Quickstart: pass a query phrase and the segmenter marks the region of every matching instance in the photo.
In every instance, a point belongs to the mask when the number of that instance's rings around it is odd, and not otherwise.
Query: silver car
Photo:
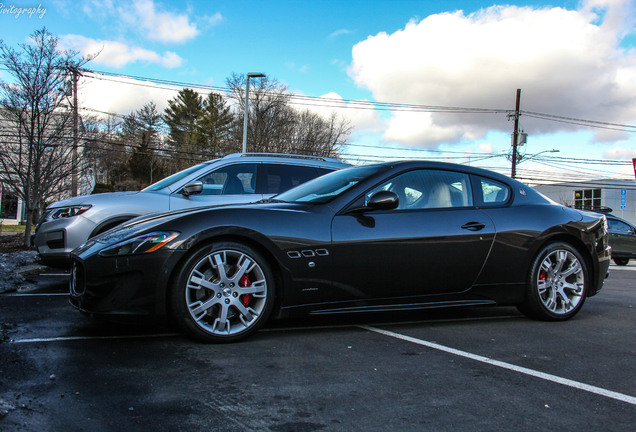
[[[137,216],[157,212],[210,205],[253,202],[277,194],[321,175],[350,166],[341,161],[331,158],[276,154],[236,153],[188,168],[149,186],[141,191],[108,193],[75,197],[56,202],[47,207],[37,225],[33,241],[44,264],[64,268],[70,266],[70,252],[92,237]]]

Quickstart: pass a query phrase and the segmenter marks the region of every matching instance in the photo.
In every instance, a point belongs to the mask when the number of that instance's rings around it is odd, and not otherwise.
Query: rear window
[[[511,189],[505,184],[491,179],[483,178],[479,178],[479,185],[477,192],[480,196],[483,205],[490,206],[502,205],[508,202],[511,196]]]

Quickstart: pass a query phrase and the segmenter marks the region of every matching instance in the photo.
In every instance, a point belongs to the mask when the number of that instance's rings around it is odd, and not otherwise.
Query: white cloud
[[[609,150],[604,153],[604,157],[610,159],[626,159],[630,160],[636,157],[636,149],[628,148],[615,147]]]
[[[330,92],[315,99],[302,99],[302,104],[298,104],[295,108],[302,109],[308,109],[326,118],[330,117],[334,113],[346,119],[350,122],[350,126],[356,131],[363,131],[376,132],[380,119],[376,111],[369,109],[359,109],[365,106],[355,102],[347,102],[338,94],[334,92]]]
[[[79,105],[84,108],[110,113],[125,115],[139,109],[145,104],[153,101],[157,106],[157,111],[162,112],[168,105],[168,100],[175,97],[180,88],[169,89],[164,85],[160,86],[148,81],[142,81],[121,77],[101,79],[96,79],[90,74],[80,80],[78,93],[79,97]]]
[[[177,14],[160,10],[153,0],[136,0],[129,4],[118,8],[119,14],[122,20],[138,29],[143,35],[149,39],[163,42],[182,43],[192,39],[198,35],[199,31],[195,23],[192,22],[187,14]],[[219,16],[215,15],[215,20],[220,20]]]
[[[331,33],[329,36],[330,39],[336,38],[340,36],[347,35],[354,33],[352,30],[346,29],[340,29]]]
[[[489,143],[481,143],[479,147],[479,151],[482,153],[492,154],[494,151],[493,145]]]
[[[622,49],[619,44],[629,28],[630,0],[593,0],[586,3],[577,11],[554,8],[536,9],[529,7],[495,6],[467,15],[461,11],[431,15],[420,21],[411,21],[402,29],[390,34],[382,32],[354,45],[349,73],[358,85],[369,89],[378,101],[428,105],[513,109],[516,88],[522,88],[521,110],[618,123],[633,123],[636,119],[636,51]],[[482,137],[490,130],[510,131],[513,127],[505,120],[504,115],[393,112],[383,138],[398,143],[431,147],[443,142]],[[522,127],[531,134],[576,130],[576,125],[544,121],[522,116]],[[625,135],[617,136],[603,132],[598,134],[597,140],[625,139]]]
[[[85,56],[92,55],[99,53],[90,64],[100,64],[112,67],[122,67],[130,63],[140,61],[148,63],[158,64],[167,68],[174,68],[183,65],[183,59],[174,52],[167,51],[162,54],[149,50],[138,47],[126,45],[122,42],[92,39],[79,35],[68,34],[60,37],[61,44],[64,48],[76,50]]]

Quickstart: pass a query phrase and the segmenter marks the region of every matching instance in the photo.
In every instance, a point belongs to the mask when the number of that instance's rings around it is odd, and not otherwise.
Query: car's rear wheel
[[[529,273],[525,302],[517,307],[520,311],[530,317],[548,321],[559,321],[571,318],[581,309],[587,295],[589,279],[586,264],[579,252],[569,244],[563,243],[553,243],[541,250],[534,260]]]
[[[180,270],[171,288],[170,299],[173,314],[177,323],[192,337],[205,342],[230,342],[245,338],[255,332],[267,319],[274,303],[274,278],[267,262],[258,252],[243,244],[232,242],[221,242],[202,247],[189,256]]]
[[[629,262],[629,258],[624,258],[614,257],[613,260],[617,266],[626,266]]]

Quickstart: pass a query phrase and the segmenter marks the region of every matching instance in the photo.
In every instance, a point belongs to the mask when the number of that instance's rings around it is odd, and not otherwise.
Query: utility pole
[[[514,179],[516,176],[517,152],[517,147],[519,135],[519,125],[520,109],[520,105],[521,89],[517,89],[516,96],[516,101],[514,117],[514,128],[512,138],[512,156],[511,177]]]
[[[71,190],[72,196],[78,196],[78,125],[79,121],[78,114],[78,97],[77,93],[78,73],[77,68],[73,67],[71,68],[72,80],[73,102],[73,137],[72,160],[72,169]]]

